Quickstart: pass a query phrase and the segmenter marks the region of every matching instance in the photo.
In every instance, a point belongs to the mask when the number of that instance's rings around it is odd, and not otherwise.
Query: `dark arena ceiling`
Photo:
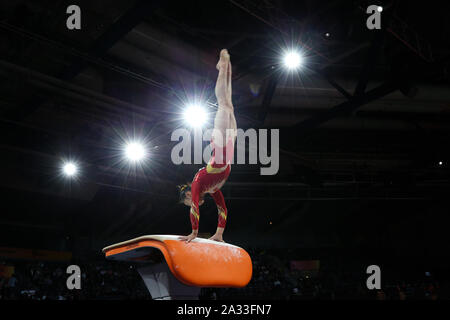
[[[220,49],[228,48],[233,66],[233,100],[238,128],[280,129],[279,170],[276,175],[260,175],[260,164],[234,165],[229,179],[222,189],[229,208],[229,219],[224,239],[242,245],[315,248],[364,246],[400,250],[417,247],[423,250],[441,250],[448,247],[447,217],[449,213],[450,169],[450,38],[449,1],[440,1],[416,7],[407,1],[379,1],[383,8],[381,30],[369,30],[366,25],[368,1],[219,0],[215,1],[43,1],[8,0],[0,2],[0,111],[1,187],[0,246],[31,246],[79,251],[96,250],[106,244],[145,234],[187,234],[190,230],[188,208],[178,203],[177,185],[190,180],[201,165],[174,165],[170,157],[174,142],[169,138],[174,130],[184,126],[181,115],[185,101],[198,95],[215,103],[214,88],[217,72],[215,67]],[[121,145],[131,138],[145,138],[150,148],[150,162],[135,168],[122,159]],[[289,47],[300,47],[304,55],[304,64],[300,71],[286,73],[280,66],[280,54]],[[217,215],[213,201],[208,198],[202,209],[200,232],[210,233],[215,230]],[[82,11],[80,30],[68,30],[66,7],[76,3]],[[67,179],[60,174],[61,162],[73,158],[81,166],[78,179]]]

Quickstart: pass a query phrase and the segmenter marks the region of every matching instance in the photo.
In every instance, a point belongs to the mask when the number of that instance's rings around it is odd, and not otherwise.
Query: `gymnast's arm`
[[[200,189],[199,180],[196,180],[192,183],[191,188],[191,196],[190,219],[192,227],[192,231],[191,234],[185,237],[181,237],[182,240],[186,240],[186,242],[189,242],[196,238],[198,234],[199,222],[199,207],[200,193]]]

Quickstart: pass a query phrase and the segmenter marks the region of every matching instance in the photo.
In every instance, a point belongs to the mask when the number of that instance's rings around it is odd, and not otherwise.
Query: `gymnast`
[[[227,210],[222,192],[220,190],[226,181],[230,173],[236,136],[237,128],[232,101],[232,94],[231,79],[232,69],[230,61],[230,56],[227,50],[223,49],[220,53],[220,58],[216,67],[219,72],[215,88],[215,92],[218,104],[218,109],[215,116],[214,125],[211,141],[212,155],[206,167],[201,168],[194,177],[193,182],[179,186],[180,196],[180,202],[190,207],[190,219],[192,227],[192,232],[187,236],[180,237],[180,239],[189,242],[196,238],[198,234],[199,222],[199,206],[204,203],[204,194],[209,193],[212,197],[217,205],[218,213],[218,226],[215,234],[208,239],[223,242],[223,234],[227,219]]]

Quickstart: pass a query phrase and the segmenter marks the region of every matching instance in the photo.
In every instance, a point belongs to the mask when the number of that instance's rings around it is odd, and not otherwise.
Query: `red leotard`
[[[224,228],[226,224],[227,214],[227,210],[222,192],[220,190],[226,181],[230,173],[231,167],[231,161],[233,157],[234,145],[234,140],[230,138],[227,143],[226,147],[216,146],[212,139],[211,142],[212,149],[213,151],[212,156],[207,165],[199,170],[193,179],[191,187],[192,201],[190,213],[190,218],[193,230],[198,230],[199,224],[199,208],[198,204],[201,196],[206,193],[211,194],[218,208],[218,227]]]

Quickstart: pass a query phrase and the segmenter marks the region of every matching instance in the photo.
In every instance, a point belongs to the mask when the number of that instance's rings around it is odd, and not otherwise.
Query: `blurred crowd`
[[[291,269],[288,260],[282,260],[278,256],[269,254],[264,251],[249,249],[253,264],[253,276],[249,284],[244,288],[203,288],[201,299],[259,299],[292,300],[427,300],[450,299],[450,283],[442,285],[434,279],[425,277],[412,280],[405,280],[385,279],[380,290],[367,290],[366,282],[368,275],[362,275],[350,270],[339,270],[335,268],[325,267],[318,270],[303,271]]]
[[[322,266],[317,270],[308,271],[292,269],[288,260],[261,250],[249,249],[253,264],[253,274],[251,282],[244,288],[202,288],[200,300],[253,299],[306,300],[337,300],[348,299],[371,300],[428,300],[449,299],[448,283],[429,278],[424,278],[413,280],[399,280],[383,279],[382,290],[368,290],[366,286],[366,278],[355,276],[355,272],[347,271],[340,271]],[[81,290],[68,290],[66,283],[68,276],[66,269],[69,263],[13,261],[0,261],[0,265],[14,266],[14,274],[7,277],[0,277],[0,300],[97,300],[122,299],[143,300],[152,299],[135,267],[126,263],[99,260],[98,262],[81,263],[71,262],[80,266],[81,272]]]

